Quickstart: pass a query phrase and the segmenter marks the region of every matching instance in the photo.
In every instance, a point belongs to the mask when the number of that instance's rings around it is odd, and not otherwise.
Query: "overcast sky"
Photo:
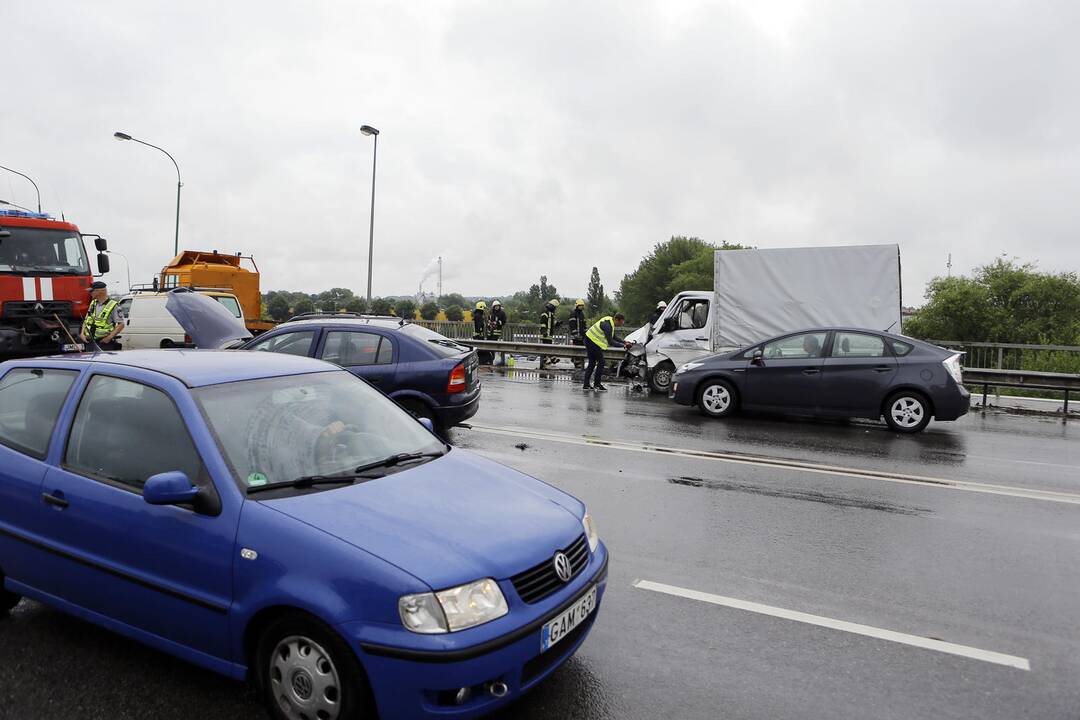
[[[3,111],[0,115],[0,161],[37,179],[46,209],[110,239],[110,247],[129,256],[133,276],[145,282],[172,254],[176,173],[165,155],[111,136],[118,129],[170,150],[183,173],[180,246],[255,254],[266,289],[322,290],[339,285],[365,291],[373,141],[358,132],[363,123],[379,128],[374,295],[414,293],[433,256],[445,256],[445,292],[500,295],[525,288],[543,273],[566,295],[583,294],[593,264],[610,292],[654,244],[678,233],[765,247],[896,242],[902,248],[905,304],[921,303],[926,280],[943,273],[950,251],[955,275],[1004,253],[1055,271],[1080,267],[1080,142],[1080,42],[1080,2],[796,0],[729,2],[512,2],[205,2],[5,0],[2,18]],[[0,198],[32,205],[34,191],[23,179],[0,172]],[[110,280],[124,277],[123,260],[116,259]]]

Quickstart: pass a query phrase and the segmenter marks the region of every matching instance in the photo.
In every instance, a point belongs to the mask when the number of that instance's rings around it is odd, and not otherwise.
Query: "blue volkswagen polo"
[[[257,684],[274,718],[340,720],[353,718],[470,717],[486,714],[533,687],[576,651],[594,624],[606,584],[608,555],[582,502],[551,486],[445,443],[385,396],[349,373],[321,360],[271,353],[159,350],[16,361],[0,364],[0,611],[10,610],[23,596],[43,602],[214,671]]]

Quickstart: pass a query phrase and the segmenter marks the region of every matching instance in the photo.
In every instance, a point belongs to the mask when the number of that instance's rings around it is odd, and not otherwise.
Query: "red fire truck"
[[[68,333],[77,340],[80,326],[89,305],[89,287],[93,279],[82,235],[74,224],[53,219],[50,215],[17,209],[6,203],[0,203],[0,358],[48,354],[72,349]],[[100,275],[108,272],[107,244],[104,238],[93,235],[98,253],[97,262]]]

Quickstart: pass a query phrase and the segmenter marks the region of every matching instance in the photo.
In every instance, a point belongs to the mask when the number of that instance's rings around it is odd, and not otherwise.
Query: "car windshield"
[[[408,324],[402,327],[402,332],[419,340],[428,342],[434,351],[444,357],[452,357],[471,352],[471,348],[456,342],[436,332],[422,326],[414,324]]]
[[[215,300],[225,307],[238,319],[242,319],[242,314],[237,299],[232,296],[213,296]]]
[[[245,381],[203,387],[193,392],[224,454],[241,484],[249,488],[280,482],[289,482],[304,476],[349,473],[358,467],[402,453],[442,453],[446,446],[395,403],[347,371],[337,371]]]
[[[2,228],[10,234],[0,241],[0,272],[27,272],[69,274],[89,274],[89,267],[81,236],[76,231],[33,228],[6,225]]]

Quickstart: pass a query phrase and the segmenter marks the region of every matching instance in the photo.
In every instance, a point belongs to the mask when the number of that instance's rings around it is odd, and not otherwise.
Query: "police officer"
[[[541,331],[541,343],[548,344],[553,344],[553,339],[554,331],[557,324],[556,317],[556,310],[560,303],[556,297],[547,302],[543,311],[540,315]],[[541,356],[539,365],[540,369],[544,369],[549,363],[549,359],[545,356]],[[555,360],[550,360],[550,364],[554,364]]]
[[[575,307],[573,312],[568,321],[568,325],[571,344],[578,346],[583,346],[585,335],[588,327],[584,311],[585,303],[584,299],[578,299],[575,303]],[[574,366],[580,368],[585,364],[581,359],[574,358]]]
[[[116,339],[125,326],[124,317],[117,307],[117,301],[109,298],[106,283],[99,281],[94,281],[90,287],[91,302],[80,332],[80,338],[83,343],[93,342],[99,350],[121,350],[121,345]]]
[[[623,313],[617,313],[613,316],[605,316],[598,321],[586,332],[585,345],[588,356],[588,365],[585,372],[583,390],[593,389],[603,393],[608,389],[601,382],[605,363],[603,352],[616,342],[614,334],[615,328],[623,326],[625,319]],[[594,380],[590,388],[590,379]]]

